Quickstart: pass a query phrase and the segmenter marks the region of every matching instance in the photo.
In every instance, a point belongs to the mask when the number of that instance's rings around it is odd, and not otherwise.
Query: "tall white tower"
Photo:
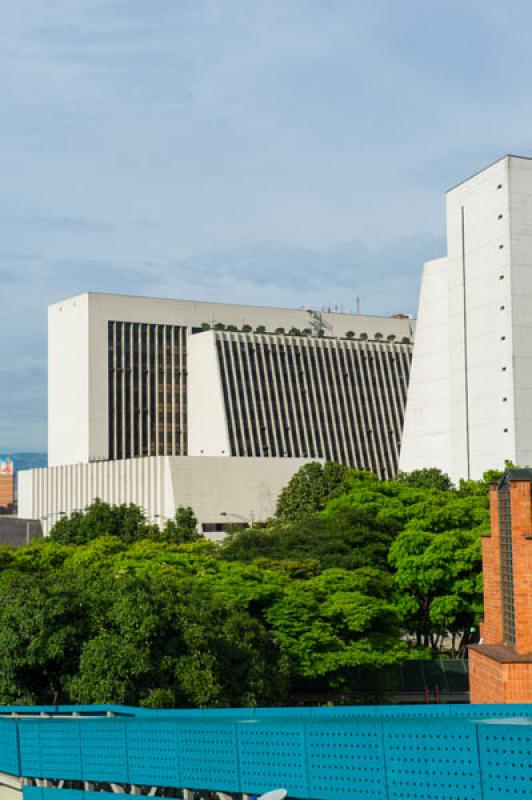
[[[425,467],[436,466],[449,473],[456,482],[461,478],[479,478],[487,469],[503,467],[506,459],[523,466],[532,463],[532,159],[508,155],[447,192],[447,257],[424,265],[411,379],[406,411],[400,467],[404,471]]]

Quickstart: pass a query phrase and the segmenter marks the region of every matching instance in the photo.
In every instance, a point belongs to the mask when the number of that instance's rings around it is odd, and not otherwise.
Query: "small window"
[[[503,432],[507,433],[509,429],[508,428],[504,428]]]
[[[503,305],[501,305],[500,308],[501,311],[505,310],[505,306]]]
[[[506,340],[506,336],[501,336],[501,341],[505,341]]]
[[[502,184],[498,184],[497,186],[497,190],[503,189],[502,188]]]
[[[504,275],[500,275],[499,278],[499,280],[503,280],[504,279]]]
[[[504,244],[500,244],[499,246],[499,250],[505,249],[504,248]]]
[[[504,219],[503,218],[503,214],[499,214],[498,216],[498,220]]]
[[[507,397],[503,397],[503,402],[507,402],[508,398]]]
[[[507,367],[505,366],[503,366],[502,369],[502,371],[507,371]]]

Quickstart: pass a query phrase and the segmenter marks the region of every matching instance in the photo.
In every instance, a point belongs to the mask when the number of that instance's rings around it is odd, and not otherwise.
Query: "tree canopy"
[[[357,669],[377,669],[443,651],[452,656],[463,651],[470,630],[481,616],[480,534],[490,526],[485,481],[454,487],[432,470],[385,482],[370,474],[331,464],[308,464],[297,473],[280,496],[277,515],[265,525],[235,531],[220,545],[201,538],[192,508],[181,508],[159,529],[134,505],[112,506],[97,499],[88,509],[57,521],[48,540],[18,549],[0,547],[0,703],[93,703],[118,702],[159,706],[210,706],[284,703],[300,691],[348,691],[356,689]]]

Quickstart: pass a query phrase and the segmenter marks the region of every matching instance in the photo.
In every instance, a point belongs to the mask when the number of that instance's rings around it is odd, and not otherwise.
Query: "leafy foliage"
[[[84,511],[76,511],[69,517],[63,517],[56,522],[50,534],[51,541],[67,544],[85,544],[103,535],[115,536],[128,544],[155,535],[156,526],[148,522],[142,509],[132,504],[125,504],[114,506],[97,499]]]
[[[325,503],[333,494],[341,491],[342,485],[347,472],[347,468],[334,462],[328,462],[323,465],[315,462],[303,466],[293,477],[280,494],[277,505],[277,515],[278,519],[294,520],[323,509]]]
[[[397,476],[397,480],[413,487],[431,489],[437,489],[443,491],[447,491],[453,488],[452,482],[449,476],[436,468],[426,468],[413,471],[409,473],[399,472]]]
[[[487,482],[467,482],[455,490],[438,471],[423,470],[390,482],[335,464],[308,464],[297,473],[280,496],[277,517],[262,526],[235,530],[222,545],[207,542],[197,532],[197,521],[191,508],[180,508],[162,529],[148,521],[141,509],[131,505],[114,507],[97,500],[88,509],[58,521],[47,541],[18,549],[0,548],[0,703],[94,703],[116,702],[157,706],[206,706],[271,704],[283,702],[296,690],[348,691],[355,688],[359,669],[376,670],[420,654],[447,650],[451,655],[463,652],[471,625],[476,625],[481,613],[480,533],[488,528]]]

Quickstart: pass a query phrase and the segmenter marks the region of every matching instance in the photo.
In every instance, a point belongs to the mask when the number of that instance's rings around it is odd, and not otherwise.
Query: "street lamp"
[[[230,516],[240,520],[244,522],[252,528],[254,524],[254,516],[253,511],[251,511],[249,517],[233,512],[220,511],[220,516],[226,517]]]

